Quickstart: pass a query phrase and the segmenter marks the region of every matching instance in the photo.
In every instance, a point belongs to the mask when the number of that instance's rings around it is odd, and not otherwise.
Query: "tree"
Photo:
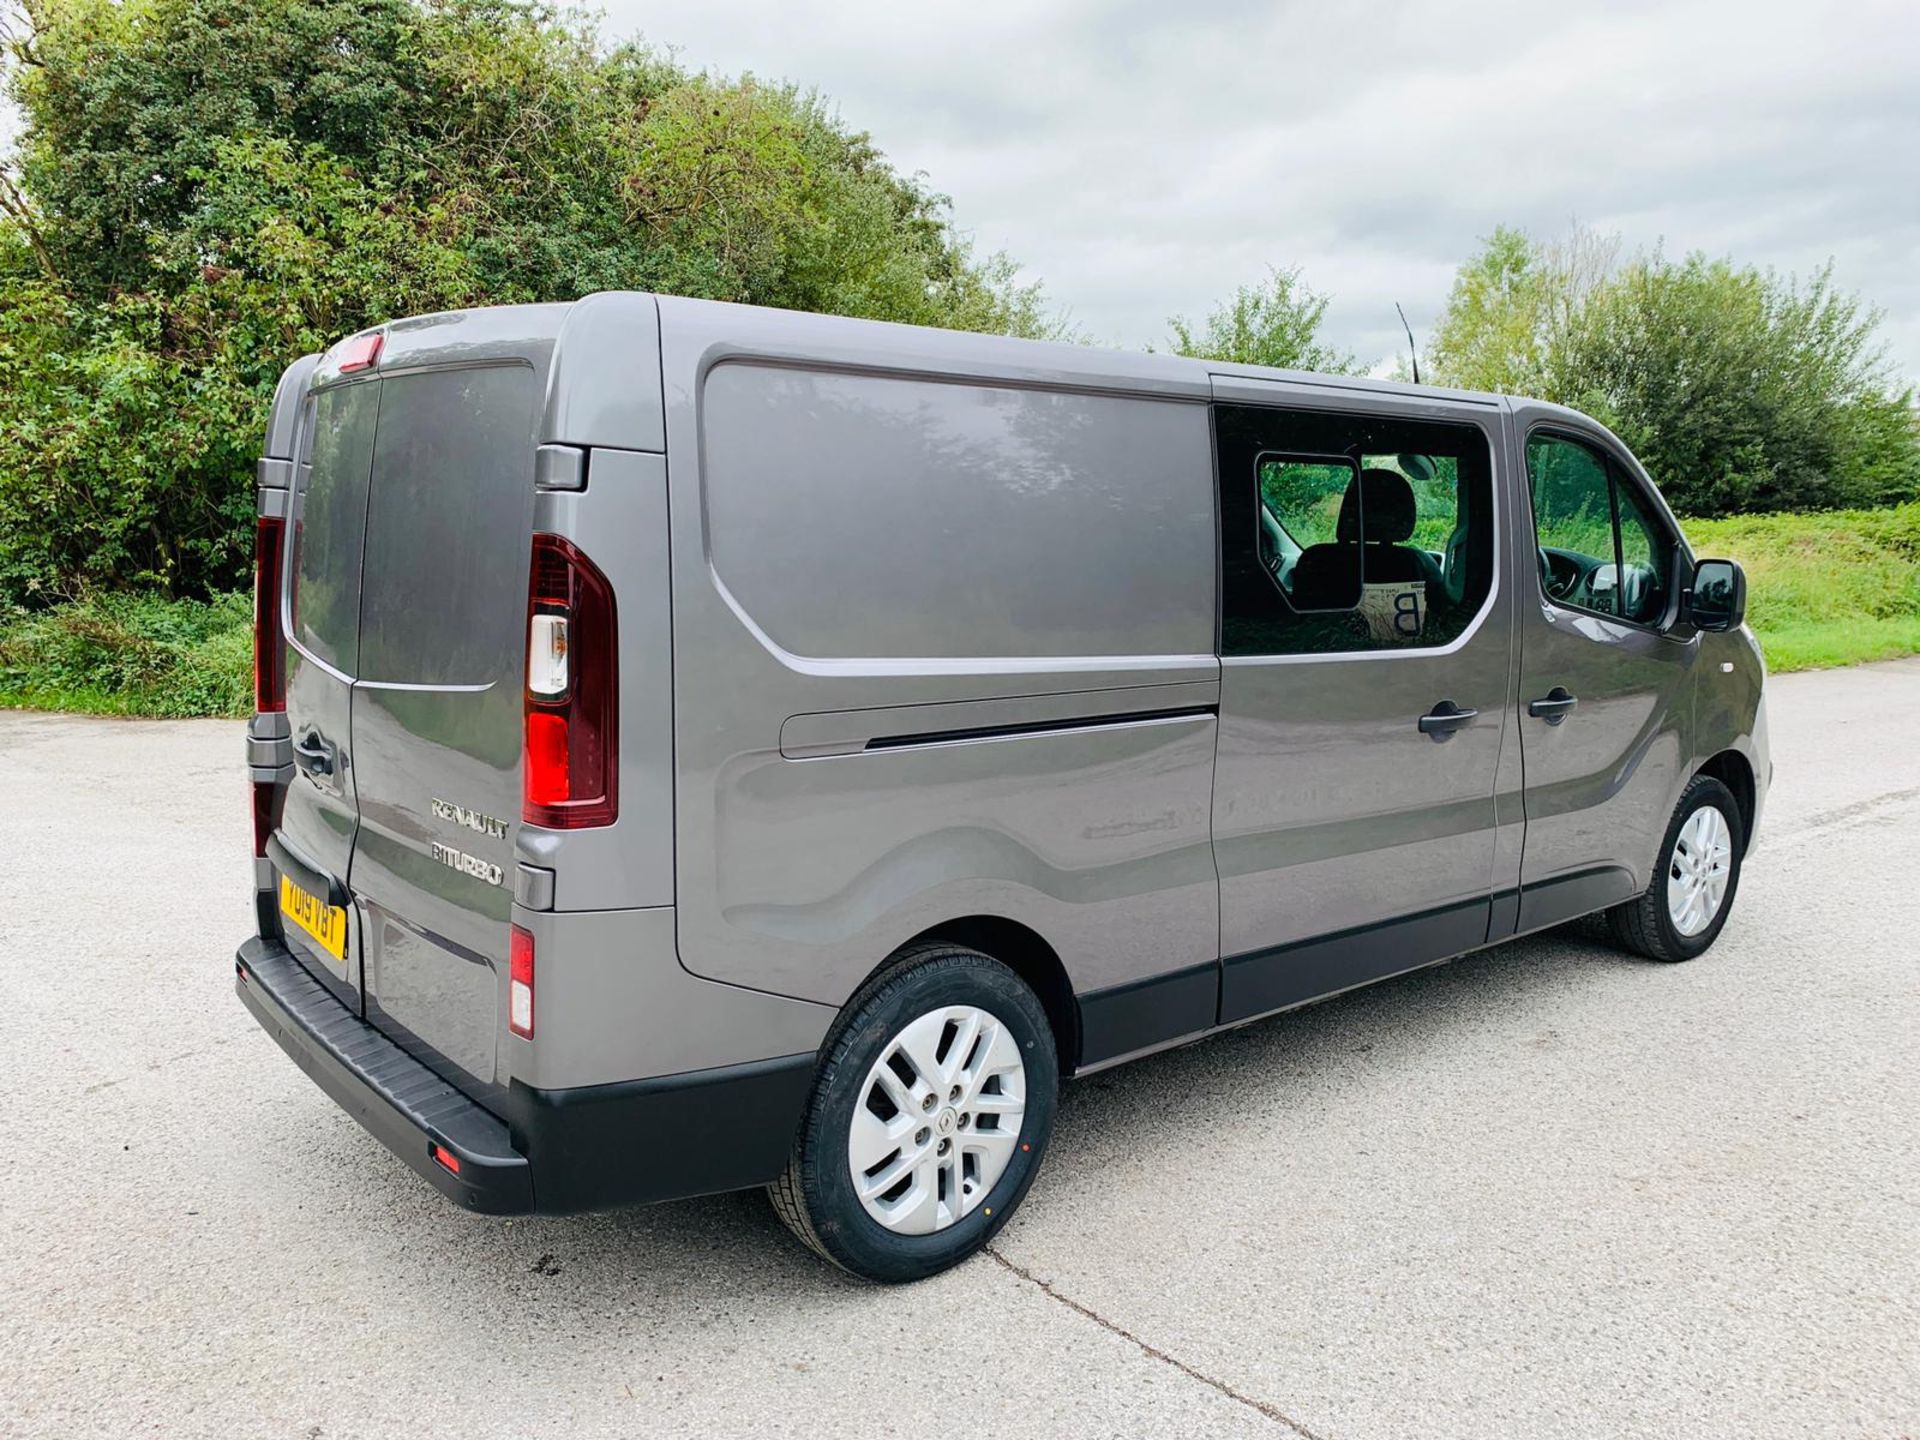
[[[1920,495],[1920,438],[1910,390],[1898,388],[1875,340],[1881,314],[1832,286],[1830,265],[1804,283],[1696,254],[1674,263],[1656,254],[1632,262],[1588,301],[1547,369],[1550,394],[1594,415],[1619,433],[1683,513],[1710,516],[1755,511],[1884,505]]]
[[[1911,389],[1898,384],[1876,339],[1882,314],[1833,286],[1830,265],[1805,282],[1695,254],[1675,262],[1657,251],[1617,262],[1617,240],[1582,231],[1551,245],[1503,227],[1459,271],[1428,360],[1441,383],[1536,396],[1582,409],[1620,433],[1681,513],[1710,516],[1756,510],[1833,508],[1891,503],[1920,495],[1920,436]]]
[[[1549,357],[1559,350],[1589,296],[1604,282],[1616,263],[1619,239],[1577,227],[1559,241],[1541,242],[1516,229],[1498,226],[1479,252],[1460,268],[1430,344],[1427,365],[1438,383],[1502,393],[1542,394]]]
[[[846,127],[819,96],[791,87],[693,74],[641,46],[604,47],[590,26],[529,0],[24,0],[21,24],[3,33],[11,93],[25,118],[16,153],[0,162],[0,600],[48,597],[90,585],[135,585],[192,595],[242,582],[250,545],[250,465],[275,377],[289,360],[381,318],[471,305],[572,299],[596,289],[631,288],[1019,335],[1058,335],[1062,328],[1004,255],[976,256],[941,194],[891,166],[869,137]]]
[[[1266,366],[1349,375],[1362,369],[1355,357],[1330,345],[1321,337],[1322,323],[1330,298],[1313,290],[1302,280],[1297,269],[1271,269],[1265,285],[1241,285],[1225,303],[1212,310],[1199,330],[1182,316],[1169,318],[1173,354],[1232,363]]]

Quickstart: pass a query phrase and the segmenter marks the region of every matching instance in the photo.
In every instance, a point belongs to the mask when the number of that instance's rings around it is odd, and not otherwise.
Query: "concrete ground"
[[[886,1291],[848,1281],[792,1244],[758,1193],[577,1220],[489,1221],[452,1210],[334,1107],[260,1032],[231,994],[231,950],[250,925],[240,727],[0,714],[0,1436],[1216,1435],[1347,1437],[1919,1435],[1920,1423],[1920,661],[1773,681],[1776,790],[1733,920],[1710,957],[1678,968],[1637,962],[1566,934],[1524,941],[1089,1081],[1068,1091],[1047,1170],[991,1254],[924,1285]]]

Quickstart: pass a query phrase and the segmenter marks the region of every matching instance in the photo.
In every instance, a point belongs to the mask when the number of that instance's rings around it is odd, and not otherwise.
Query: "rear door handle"
[[[320,736],[319,732],[313,731],[293,745],[293,752],[299,765],[310,774],[332,775],[334,771],[334,748]]]
[[[1454,732],[1474,719],[1480,713],[1475,709],[1458,707],[1451,699],[1443,699],[1429,712],[1418,719],[1418,728],[1421,733],[1429,735],[1435,742],[1444,742],[1452,738]]]
[[[1564,687],[1555,686],[1547,696],[1530,701],[1527,713],[1532,717],[1545,719],[1549,725],[1559,725],[1579,702]]]

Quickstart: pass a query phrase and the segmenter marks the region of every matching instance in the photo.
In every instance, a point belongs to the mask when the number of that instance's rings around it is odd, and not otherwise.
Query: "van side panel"
[[[1055,949],[1077,991],[1095,990],[1218,960],[1218,909],[1209,827],[1219,664],[1213,652],[1216,557],[1206,405],[1153,388],[1044,386],[1031,371],[994,376],[981,338],[661,299],[673,543],[678,943],[682,963],[696,974],[837,1006],[893,950],[919,932],[961,917],[992,915],[1026,924]],[[861,374],[822,363],[863,349]]]

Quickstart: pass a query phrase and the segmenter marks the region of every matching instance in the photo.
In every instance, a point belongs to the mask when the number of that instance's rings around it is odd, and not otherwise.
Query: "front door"
[[[1222,551],[1222,674],[1213,827],[1220,882],[1224,1024],[1424,965],[1485,943],[1500,833],[1494,796],[1504,740],[1510,735],[1511,635],[1508,586],[1500,582],[1502,414],[1497,404],[1400,399],[1220,378],[1215,415]]]
[[[1516,401],[1513,418],[1524,463],[1537,558],[1518,610],[1522,668],[1517,705],[1525,773],[1525,836],[1517,930],[1537,929],[1629,898],[1645,888],[1685,773],[1687,679],[1698,652],[1697,636],[1676,621],[1683,548],[1676,528],[1651,487],[1611,439],[1557,411]]]

